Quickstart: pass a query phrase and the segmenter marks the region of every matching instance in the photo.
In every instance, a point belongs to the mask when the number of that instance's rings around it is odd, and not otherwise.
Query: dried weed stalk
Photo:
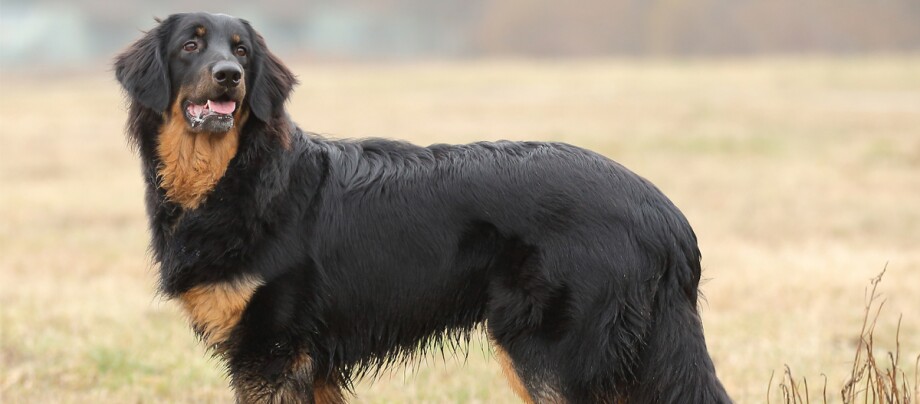
[[[914,366],[914,377],[911,381],[900,364],[900,334],[901,318],[899,318],[895,339],[896,343],[894,352],[888,352],[886,361],[883,357],[881,363],[874,353],[874,333],[879,315],[885,303],[885,299],[879,300],[877,288],[888,266],[879,275],[871,279],[870,286],[866,289],[863,321],[851,371],[849,378],[841,389],[841,399],[844,404],[871,403],[900,404],[913,404],[920,393],[920,355],[916,358]],[[801,384],[797,383],[788,364],[779,385],[782,404],[810,404],[807,379],[803,377]],[[825,404],[828,402],[827,389],[827,377],[822,374],[824,380],[821,398]],[[772,399],[770,386],[767,388],[767,403]],[[773,384],[773,373],[768,383]]]

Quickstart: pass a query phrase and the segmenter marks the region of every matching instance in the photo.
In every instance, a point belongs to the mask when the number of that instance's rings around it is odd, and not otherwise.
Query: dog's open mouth
[[[233,113],[237,107],[237,102],[223,97],[215,100],[207,99],[200,103],[188,100],[184,104],[186,117],[189,124],[192,129],[197,131],[212,132],[225,132],[232,128],[234,122]]]

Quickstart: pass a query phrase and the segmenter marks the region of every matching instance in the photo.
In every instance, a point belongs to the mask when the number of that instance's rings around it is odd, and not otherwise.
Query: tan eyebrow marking
[[[241,42],[241,38],[240,35],[236,34],[233,34],[231,38],[233,43],[236,44],[240,43]]]
[[[205,27],[201,26],[198,26],[195,31],[197,36],[200,37],[201,37],[205,36],[206,32],[207,32]]]

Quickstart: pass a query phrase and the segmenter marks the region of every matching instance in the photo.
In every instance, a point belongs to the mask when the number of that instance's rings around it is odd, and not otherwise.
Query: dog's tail
[[[660,281],[652,308],[652,322],[641,355],[641,368],[637,370],[637,385],[630,393],[627,402],[644,403],[732,403],[716,374],[714,366],[706,347],[702,324],[697,308],[698,286],[701,272],[699,254],[694,237],[691,233],[690,238],[683,238],[684,244],[676,251],[671,252],[671,257],[666,264],[667,269]]]

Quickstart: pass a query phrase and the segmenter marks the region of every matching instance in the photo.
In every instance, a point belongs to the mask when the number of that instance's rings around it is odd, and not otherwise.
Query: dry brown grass
[[[916,357],[910,377],[901,364],[900,324],[903,317],[899,317],[898,326],[895,332],[895,350],[886,352],[888,361],[878,359],[876,355],[875,336],[875,328],[886,300],[879,300],[878,287],[886,270],[884,270],[879,275],[871,279],[869,288],[866,293],[863,320],[849,378],[845,382],[840,390],[841,403],[851,404],[863,402],[897,404],[909,404],[914,403],[920,389],[920,355]],[[820,392],[809,392],[808,378],[803,378],[800,384],[787,364],[777,393],[781,402],[787,404],[803,404],[810,403],[813,397],[824,403],[828,403],[827,378],[823,375],[823,384]],[[770,403],[773,397],[768,386],[766,402]],[[771,373],[771,385],[773,377]]]
[[[293,65],[302,82],[290,104],[291,115],[305,128],[342,137],[381,136],[404,138],[421,144],[503,138],[565,141],[601,151],[655,182],[680,206],[696,229],[704,255],[703,314],[708,344],[726,388],[740,402],[763,402],[770,374],[787,364],[800,375],[825,375],[831,387],[850,379],[850,362],[861,341],[852,334],[862,320],[855,297],[877,268],[890,261],[883,292],[888,312],[906,314],[900,325],[900,353],[910,359],[920,351],[920,247],[920,57],[882,57],[870,59],[813,59],[686,61],[477,62],[400,65]],[[227,402],[231,397],[221,370],[196,343],[175,304],[154,298],[154,272],[149,269],[140,165],[123,140],[124,105],[109,72],[76,77],[0,76],[0,402]],[[482,340],[474,342],[467,356],[423,358],[419,364],[358,388],[362,402],[514,402],[514,397]],[[898,319],[882,315],[875,325],[875,346],[895,347]]]

